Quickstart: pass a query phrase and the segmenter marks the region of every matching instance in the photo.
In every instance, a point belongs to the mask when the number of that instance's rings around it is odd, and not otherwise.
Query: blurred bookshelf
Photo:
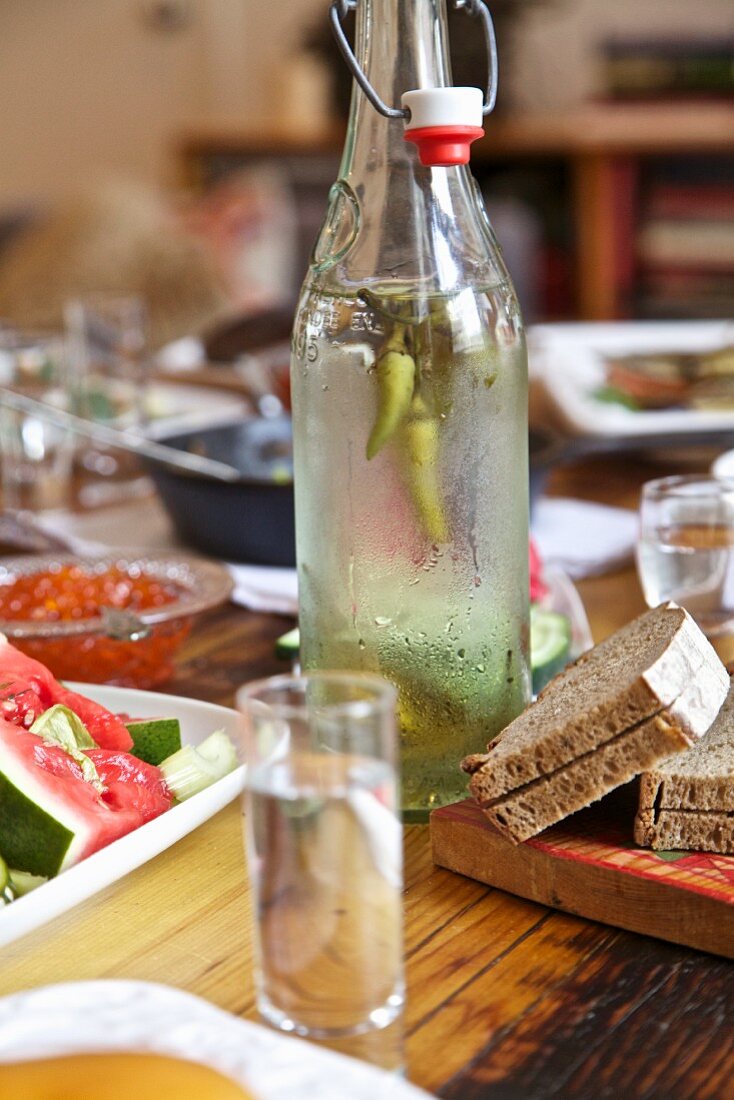
[[[487,119],[485,137],[473,146],[472,169],[487,196],[518,196],[534,211],[541,233],[537,258],[539,295],[533,319],[606,319],[732,316],[734,305],[734,104],[723,99],[686,99],[679,101],[599,102],[557,115],[504,115]],[[206,189],[236,169],[260,162],[278,163],[296,196],[305,258],[324,212],[328,188],[336,176],[344,133],[341,125],[299,134],[283,130],[253,131],[236,120],[207,120],[190,126],[178,138],[175,149],[180,178],[189,188]]]

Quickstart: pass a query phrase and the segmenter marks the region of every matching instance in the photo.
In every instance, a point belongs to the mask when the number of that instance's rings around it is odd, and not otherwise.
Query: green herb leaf
[[[641,405],[633,398],[623,391],[613,386],[602,386],[595,390],[593,394],[594,398],[599,401],[610,404],[616,404],[626,408],[631,411],[641,411]]]

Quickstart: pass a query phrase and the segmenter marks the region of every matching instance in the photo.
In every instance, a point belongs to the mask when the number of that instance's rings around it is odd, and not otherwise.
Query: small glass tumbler
[[[638,571],[646,603],[651,607],[671,599],[687,609],[712,642],[724,661],[728,664],[734,657],[734,480],[692,475],[683,475],[654,480],[643,485],[640,507],[640,530],[637,552]]]
[[[2,401],[3,388],[55,408],[66,408],[68,400],[68,358],[65,340],[61,334],[5,330],[0,333],[0,443],[3,505],[5,509],[36,512],[67,506],[71,499],[71,482],[74,442],[68,429],[52,424],[41,415],[15,410]]]
[[[69,301],[64,308],[72,372],[71,404],[73,412],[82,417],[122,430],[143,428],[146,418],[145,400],[148,378],[146,347],[146,312],[142,300],[134,296],[119,296],[99,294]],[[88,444],[79,449],[78,457],[86,473],[99,479],[97,485],[90,483],[85,490],[90,503],[103,502],[108,494],[112,499],[136,494],[142,480],[142,470],[136,457],[127,451]]]
[[[280,676],[250,684],[238,692],[238,705],[244,717],[246,842],[256,909],[256,981],[259,1012],[274,1027],[316,1040],[336,1041],[388,1029],[400,1017],[404,1002],[402,923],[402,830],[398,814],[395,757],[395,689],[377,676],[344,672],[315,672],[299,676]]]

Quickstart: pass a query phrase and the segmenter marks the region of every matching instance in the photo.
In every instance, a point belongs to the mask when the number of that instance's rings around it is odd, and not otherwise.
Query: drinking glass
[[[691,475],[662,478],[643,485],[640,508],[640,532],[637,550],[638,571],[646,603],[651,607],[670,599],[685,607],[712,642],[727,663],[734,658],[734,480]]]
[[[67,302],[64,310],[72,372],[72,411],[84,418],[100,422],[122,430],[143,428],[146,417],[145,401],[147,386],[146,319],[144,303],[139,297],[98,294]],[[91,482],[86,488],[87,497],[99,496],[101,503],[107,494],[116,497],[134,494],[142,478],[139,462],[130,452],[90,444],[79,450],[80,462],[87,473],[100,479],[96,486]]]
[[[371,1033],[374,1047],[400,1018],[404,1002],[402,951],[402,831],[397,809],[397,780],[395,758],[395,689],[376,675],[341,672],[315,672],[300,676],[279,676],[243,687],[238,694],[238,705],[244,717],[246,843],[256,909],[256,983],[259,1012],[274,1027],[316,1040],[342,1040]]]
[[[0,442],[2,474],[3,505],[5,509],[37,512],[67,505],[71,495],[71,478],[74,442],[69,430],[51,424],[40,416],[11,409],[1,401],[3,388],[56,407],[66,407],[68,400],[68,358],[65,340],[61,334],[22,332],[4,329],[0,334]]]

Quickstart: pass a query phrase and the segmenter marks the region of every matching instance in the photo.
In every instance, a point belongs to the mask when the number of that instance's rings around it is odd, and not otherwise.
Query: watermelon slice
[[[137,826],[158,816],[172,806],[173,798],[159,769],[127,753],[96,749],[85,753],[92,761],[105,788],[102,798],[105,804],[116,813],[132,813],[138,816]]]
[[[41,702],[35,717],[56,703],[64,704],[79,717],[96,743],[104,749],[127,751],[132,748],[133,741],[123,721],[101,705],[66,688],[58,682],[44,665],[20,652],[8,642],[4,635],[0,634],[0,686],[0,715],[7,720],[16,721],[27,728],[34,719],[27,721],[27,713],[33,709],[36,697]],[[26,704],[18,704],[21,694],[26,695]]]
[[[38,692],[38,688],[26,681],[11,675],[0,679],[0,717],[14,724],[29,728],[37,718],[46,708]]]
[[[20,870],[51,877],[168,809],[173,801],[159,770],[124,753],[98,749],[89,751],[105,788],[101,793],[83,777],[81,767],[65,750],[0,718],[0,853],[9,865]]]

